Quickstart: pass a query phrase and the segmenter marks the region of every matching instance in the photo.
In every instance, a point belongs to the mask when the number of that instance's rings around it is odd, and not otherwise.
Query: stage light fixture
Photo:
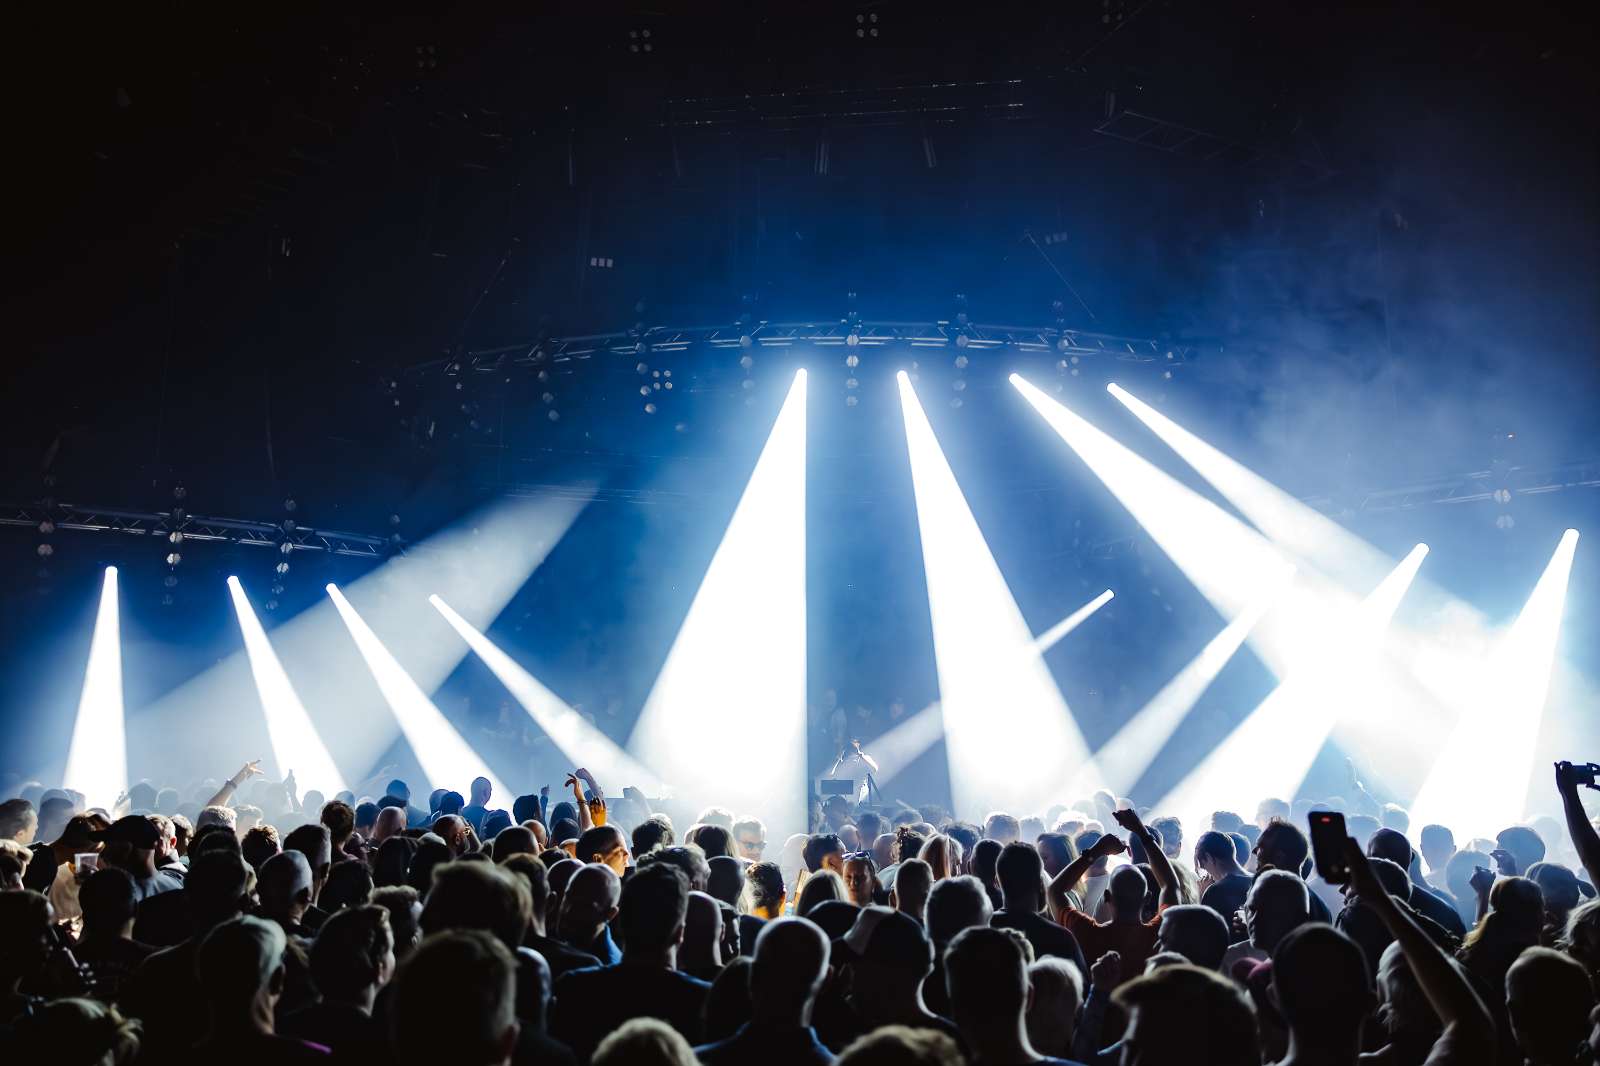
[[[381,641],[336,585],[330,583],[325,587],[431,786],[464,792],[474,777],[488,778],[495,793],[503,798],[513,796],[414,680]]]
[[[265,721],[278,777],[293,769],[298,785],[320,791],[329,796],[347,788],[344,777],[324,744],[254,612],[238,577],[229,575],[226,582],[232,599]]]
[[[806,372],[798,371],[748,481],[650,693],[628,744],[631,755],[652,767],[676,794],[692,803],[719,801],[763,818],[776,836],[805,829],[806,761]]]
[[[83,793],[89,806],[112,810],[115,802],[128,786],[117,567],[106,567],[84,679],[62,782],[66,787]]]
[[[994,808],[1022,814],[1041,810],[1059,796],[1062,769],[1088,761],[1090,755],[1069,709],[1041,657],[1030,632],[960,488],[905,372],[898,378],[928,592],[936,664],[957,817],[979,817]]]
[[[1505,631],[1473,680],[1474,697],[1466,706],[1412,805],[1414,819],[1446,823],[1461,833],[1493,837],[1500,830],[1519,822],[1527,812],[1525,807],[1558,645],[1569,577],[1579,536],[1576,529],[1567,529],[1515,622]]]
[[[626,785],[636,785],[650,795],[660,795],[661,782],[653,772],[634,759],[455,611],[436,593],[428,599],[524,709],[538,728],[546,734],[572,765],[585,767],[618,792]]]
[[[1374,684],[1389,623],[1429,550],[1425,544],[1417,544],[1368,596],[1358,602],[1352,597],[1325,596],[1321,614],[1302,617],[1298,646],[1283,681],[1155,806],[1158,812],[1176,814],[1188,825],[1203,824],[1212,810],[1250,811],[1262,797],[1293,797],[1340,716],[1349,708],[1383,697]]]

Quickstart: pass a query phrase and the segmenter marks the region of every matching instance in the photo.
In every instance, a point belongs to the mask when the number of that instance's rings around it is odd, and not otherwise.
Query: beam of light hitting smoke
[[[1028,814],[1047,805],[1061,788],[1062,770],[1089,761],[1088,749],[1067,705],[1036,648],[1034,640],[954,476],[905,372],[898,376],[928,592],[936,663],[954,802],[961,817],[981,814],[984,806]]]
[[[1043,654],[1085,621],[1114,597],[1114,590],[1107,589],[1092,600],[1048,629],[1037,637],[1032,646],[1036,653]]]
[[[1009,381],[1073,450],[1223,617],[1234,618],[1277,588],[1289,564],[1261,534],[1117,442],[1015,373]],[[1286,625],[1274,626],[1270,619],[1253,629],[1249,638],[1269,667],[1281,677],[1292,653]],[[1297,598],[1273,616],[1310,612],[1312,604],[1300,605]]]
[[[1514,623],[1506,630],[1478,676],[1477,698],[1468,704],[1413,804],[1414,818],[1451,826],[1458,834],[1491,836],[1521,819],[1558,644],[1570,572],[1578,539],[1578,530],[1570,529],[1563,534],[1554,553]]]
[[[1232,504],[1275,545],[1350,587],[1370,587],[1394,566],[1394,561],[1320,512],[1297,499],[1190,432],[1113,382],[1106,389]]]
[[[1208,812],[1220,809],[1249,812],[1263,796],[1291,796],[1298,787],[1341,713],[1351,704],[1370,697],[1371,680],[1378,666],[1387,627],[1429,549],[1419,543],[1366,598],[1358,603],[1330,600],[1324,624],[1306,638],[1286,677],[1237,728],[1155,806],[1160,812],[1177,814],[1185,825],[1209,824]]]
[[[628,744],[632,755],[652,767],[680,798],[731,805],[739,812],[758,814],[779,835],[805,828],[807,692],[806,657],[806,371],[799,370],[648,698]]]
[[[875,776],[880,786],[888,782],[938,742],[945,733],[940,704],[936,701],[873,740],[867,748],[881,768]],[[1114,597],[1114,592],[1108,589],[1049,628],[1035,639],[1029,654],[1043,654],[1080,625]]]
[[[585,489],[555,497],[498,500],[467,515],[343,587],[346,598],[371,621],[371,628],[424,692],[435,692],[469,651],[426,600],[435,590],[448,594],[454,607],[474,625],[489,625],[567,531],[584,506]],[[370,773],[399,736],[395,719],[350,639],[331,600],[323,599],[273,628],[273,648],[331,753],[354,775]],[[240,761],[266,754],[271,738],[241,726],[235,716],[216,714],[216,708],[248,705],[257,690],[243,649],[158,699],[140,714],[141,729],[131,737],[130,763],[166,780],[214,777],[231,772]],[[393,771],[370,787],[380,790]]]
[[[84,679],[63,778],[66,787],[84,793],[88,804],[109,810],[128,785],[120,631],[118,571],[115,567],[106,567]]]
[[[505,798],[514,795],[502,784],[478,754],[467,743],[380,640],[336,585],[330,583],[325,587],[432,787],[451,789],[465,794],[472,779],[481,776],[489,780],[495,794]]]
[[[1093,781],[1080,774],[1074,779],[1070,793],[1076,795],[1098,787],[1108,788],[1117,796],[1128,795],[1197,702],[1242,645],[1249,632],[1271,608],[1289,579],[1286,574],[1284,586],[1238,615],[1215,636],[1094,754],[1101,780]]]
[[[347,787],[344,777],[323,742],[280,662],[237,577],[228,576],[227,584],[236,613],[266,724],[278,777],[293,769],[299,786],[331,796]]]
[[[654,773],[629,755],[456,612],[439,595],[431,595],[429,600],[501,682],[531,718],[573,765],[588,768],[604,786],[619,792],[624,785],[635,785],[650,795],[658,795],[661,783]]]

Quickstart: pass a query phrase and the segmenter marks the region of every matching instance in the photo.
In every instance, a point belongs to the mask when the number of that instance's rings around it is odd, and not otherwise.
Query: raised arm
[[[245,764],[233,777],[229,778],[207,802],[204,806],[222,806],[227,805],[240,785],[248,778],[262,773],[259,760],[254,760]]]
[[[1051,881],[1047,889],[1047,900],[1053,912],[1062,913],[1069,907],[1068,895],[1093,865],[1100,859],[1125,852],[1127,848],[1120,839],[1107,833],[1058,873]]]
[[[575,799],[575,804],[579,827],[581,833],[593,827],[594,823],[589,810],[588,805],[583,795],[583,785],[577,773],[569,775],[566,783],[572,789]]]
[[[1159,903],[1163,905],[1176,905],[1182,901],[1178,898],[1179,883],[1168,858],[1163,851],[1160,843],[1143,823],[1136,811],[1128,809],[1114,812],[1115,820],[1133,836],[1138,838],[1144,847],[1148,861],[1159,888]]]
[[[1418,984],[1445,1027],[1441,1040],[1451,1038],[1453,1044],[1469,1048],[1491,1048],[1496,1038],[1494,1021],[1465,976],[1412,918],[1401,909],[1382,887],[1360,847],[1353,839],[1347,838],[1344,851],[1357,897],[1375,912],[1399,945]]]
[[[1591,884],[1600,885],[1600,835],[1588,819],[1579,797],[1580,774],[1570,762],[1557,762],[1555,766],[1557,787],[1562,800],[1568,832],[1581,863],[1589,876]]]

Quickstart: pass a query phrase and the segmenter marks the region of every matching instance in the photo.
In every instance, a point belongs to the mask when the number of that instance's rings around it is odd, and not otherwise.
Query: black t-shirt
[[[551,1017],[551,1035],[572,1049],[581,1060],[588,1061],[598,1043],[608,1034],[633,1017],[652,1017],[667,1022],[692,1045],[701,1043],[703,1003],[710,988],[709,983],[673,970],[651,965],[622,962],[618,965],[577,970],[568,973],[555,983],[555,1001]]]
[[[355,1005],[324,1000],[288,1014],[277,1023],[276,1030],[280,1036],[291,1037],[325,1047],[346,1059],[368,1050],[381,1050],[387,1040],[382,1025],[369,1014]]]
[[[1231,926],[1235,913],[1242,907],[1253,881],[1249,874],[1231,874],[1210,886],[1202,896],[1200,903],[1215,910]]]
[[[1063,958],[1074,963],[1082,974],[1087,975],[1089,968],[1077,938],[1063,926],[1034,912],[1016,913],[1002,909],[993,915],[991,924],[994,928],[1013,929],[1022,932],[1034,949],[1036,959],[1051,955]]]
[[[589,953],[581,951],[562,942],[544,936],[532,935],[525,939],[525,946],[539,953],[546,961],[550,968],[552,985],[567,973],[581,969],[596,968],[602,965],[601,960]]]

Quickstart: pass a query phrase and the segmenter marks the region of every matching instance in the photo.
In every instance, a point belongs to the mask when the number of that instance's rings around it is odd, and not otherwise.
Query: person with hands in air
[[[1386,891],[1361,847],[1352,839],[1345,840],[1344,857],[1350,872],[1350,894],[1374,911],[1397,943],[1419,987],[1444,1028],[1424,1061],[1430,1066],[1494,1061],[1497,1031],[1491,1015],[1467,978],[1414,919]],[[1342,1047],[1332,1056],[1325,1039],[1313,1044],[1308,1027],[1300,1022],[1312,1013],[1327,1013],[1319,1010],[1330,974],[1303,972],[1302,968],[1313,956],[1294,947],[1309,935],[1325,935],[1323,926],[1312,924],[1292,932],[1274,955],[1274,992],[1291,1030],[1289,1053],[1280,1066],[1295,1066],[1307,1062],[1356,1062],[1359,1050],[1360,1017],[1350,1018],[1348,1047]]]
[[[1097,859],[1124,853],[1127,849],[1122,840],[1108,833],[1064,869],[1051,883],[1048,891],[1053,907],[1061,916],[1061,922],[1078,940],[1087,959],[1093,962],[1110,951],[1119,954],[1125,974],[1138,976],[1155,948],[1160,920],[1159,914],[1147,922],[1143,918],[1143,908],[1148,887],[1143,872],[1136,866],[1124,865],[1113,872],[1105,897],[1110,901],[1110,917],[1103,922],[1069,904],[1065,896]],[[1133,811],[1126,809],[1113,814],[1119,824],[1139,836],[1147,851],[1161,857],[1160,873],[1152,864],[1152,873],[1164,891],[1176,885],[1168,860]]]
[[[1561,760],[1555,764],[1556,786],[1562,802],[1567,830],[1579,860],[1593,885],[1600,885],[1600,835],[1589,820],[1580,798],[1578,790],[1580,786],[1600,790],[1600,785],[1596,784],[1596,768],[1594,764],[1575,764]]]
[[[226,781],[203,807],[227,806],[243,783],[251,777],[262,775],[260,760],[256,759],[248,762],[234,775]]]
[[[586,831],[594,827],[606,825],[607,809],[602,791],[591,773],[585,768],[579,767],[566,778],[566,786],[572,789],[574,795],[580,831]],[[583,794],[587,785],[588,798]]]

